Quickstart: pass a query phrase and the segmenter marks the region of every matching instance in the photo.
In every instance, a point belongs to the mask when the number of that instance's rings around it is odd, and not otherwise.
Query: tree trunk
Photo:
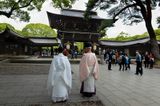
[[[140,0],[136,0],[139,5],[141,8],[141,12],[143,17],[145,21],[146,27],[149,34],[150,40],[150,47],[151,51],[153,54],[155,58],[160,60],[159,48],[156,37],[154,30],[152,26],[152,22],[151,24],[152,18],[152,13],[151,8],[152,10],[151,5],[151,0],[145,0],[146,2],[146,7],[144,6]]]
[[[146,20],[145,21],[147,30],[149,34],[150,40],[150,45],[151,49],[150,47],[152,53],[154,54],[155,58],[160,60],[159,47],[157,42],[155,33],[152,26],[151,22],[150,22]]]

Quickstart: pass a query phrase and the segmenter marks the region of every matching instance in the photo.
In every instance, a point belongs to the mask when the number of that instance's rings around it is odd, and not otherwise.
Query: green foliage
[[[83,42],[75,42],[76,46],[77,45],[79,53],[80,51],[81,53],[81,49],[82,51],[84,46]]]
[[[19,18],[20,21],[29,21],[30,17],[29,15],[29,11],[31,11],[35,9],[39,11],[40,11],[41,8],[43,3],[46,1],[44,0],[1,0],[0,3],[0,15],[5,15],[6,17],[16,19],[14,18]]]
[[[12,31],[16,33],[20,36],[24,37],[26,36],[22,36],[25,34],[21,31],[16,29],[11,25],[7,23],[0,23],[0,32],[1,32],[7,29],[7,28]]]
[[[87,16],[91,14],[87,13],[93,9],[97,9],[98,8],[102,10],[107,11],[107,12],[109,15],[109,16],[113,17],[113,20],[119,19],[123,19],[123,21],[125,24],[129,24],[138,23],[142,21],[144,21],[142,20],[150,17],[150,14],[146,14],[151,12],[149,11],[156,8],[157,3],[159,3],[159,1],[157,0],[153,0],[147,1],[147,4],[146,1],[140,0],[89,0],[87,4],[87,8],[86,10],[85,17],[89,17],[90,16]],[[150,8],[151,5],[151,9]]]
[[[157,20],[157,24],[159,24],[158,28],[160,28],[160,17],[158,17]]]
[[[88,20],[92,17],[90,17],[91,13],[90,15],[91,12],[90,12],[95,6],[96,2],[98,2],[98,0],[89,0],[87,4],[87,8],[84,14],[85,19]]]
[[[8,28],[16,33],[20,36],[25,37],[56,37],[57,35],[55,31],[50,27],[46,25],[42,24],[30,24],[26,25],[25,29],[24,27],[22,31],[18,30],[17,30],[12,26],[10,24],[4,23],[0,23],[0,32],[4,31],[7,27]]]
[[[104,40],[117,41],[129,41],[138,39],[148,37],[148,33],[146,32],[143,34],[139,35],[129,36],[127,33],[121,32],[118,36],[113,38],[109,38],[106,36],[107,37],[103,37],[99,40]],[[160,28],[158,29],[156,29],[155,32],[157,40],[160,40]]]
[[[25,26],[22,30],[22,33],[25,35],[23,36],[30,37],[56,37],[57,35],[55,31],[50,27],[47,25],[38,23],[36,24],[29,24]]]
[[[19,30],[15,29],[17,30],[12,30],[20,36],[23,37],[27,37],[23,35],[25,35],[25,33],[24,33],[20,30]]]
[[[43,3],[47,0],[0,0],[0,15],[3,15],[9,18],[15,19],[17,18],[21,21],[26,21],[26,22],[30,20],[29,11],[35,10],[40,11],[42,7]],[[71,4],[74,3],[75,0],[52,0],[54,6],[59,8],[70,7],[71,7]]]
[[[76,1],[74,0],[52,0],[53,4],[54,7],[59,8],[71,8],[71,4],[72,4]]]
[[[160,40],[160,28],[159,28],[155,30],[157,40]]]
[[[12,25],[5,23],[0,23],[0,32],[4,31],[7,27],[8,28],[12,30],[16,30],[15,29]]]
[[[101,36],[105,36],[106,34],[107,29],[104,29],[99,32],[101,35]]]
[[[111,19],[109,20],[108,18],[107,20],[103,20],[101,23],[101,24],[98,29],[98,32],[101,32],[101,29],[103,31],[104,30],[108,27],[106,26],[112,26],[113,22],[113,20]]]

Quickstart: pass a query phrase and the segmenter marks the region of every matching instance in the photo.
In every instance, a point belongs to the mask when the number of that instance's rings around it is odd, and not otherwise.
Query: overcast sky
[[[30,15],[31,17],[31,19],[29,23],[24,22],[20,22],[16,20],[5,18],[7,17],[1,16],[0,17],[1,22],[4,22],[9,23],[15,27],[15,28],[20,30],[24,27],[25,27],[26,24],[33,23],[41,23],[49,25],[48,18],[46,12],[47,11],[53,12],[55,13],[59,13],[60,11],[60,10],[53,8],[53,7],[50,1],[52,0],[46,0],[46,1],[43,5],[42,11],[40,12],[35,11],[37,10],[32,11]],[[146,32],[146,28],[144,22],[132,26],[124,25],[123,24],[120,19],[119,21],[117,21],[114,25],[114,27],[112,27],[108,28],[108,29],[107,33],[108,37],[113,37],[117,36],[121,31],[122,33],[122,31],[127,33],[131,35],[142,34],[145,32]],[[86,4],[88,0],[77,0],[77,1],[73,6],[74,9],[85,10],[86,6],[85,8],[85,2]],[[159,12],[156,12],[159,11],[160,11],[160,8],[156,9],[156,11],[153,11],[153,19],[152,23],[155,30],[156,29],[158,25],[156,23],[156,17],[159,15],[160,16]],[[103,11],[97,11],[99,16],[105,18],[110,18],[107,15],[107,13]]]

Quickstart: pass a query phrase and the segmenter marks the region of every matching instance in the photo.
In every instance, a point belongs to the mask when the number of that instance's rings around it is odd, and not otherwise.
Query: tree
[[[8,28],[12,30],[15,30],[15,28],[11,25],[7,23],[0,23],[0,32],[4,31],[4,29],[5,31],[7,27]]]
[[[158,28],[160,28],[160,17],[158,17],[157,20],[157,24],[159,24]]]
[[[71,8],[73,3],[76,1],[74,0],[52,0],[53,2],[53,6],[57,8],[67,8],[65,7],[70,8]]]
[[[22,33],[25,35],[23,36],[30,37],[56,37],[57,35],[55,31],[50,27],[47,25],[38,23],[36,24],[29,24],[25,26],[22,30]]]
[[[43,3],[47,0],[0,0],[0,15],[6,16],[6,17],[14,19],[15,18],[19,18],[21,22],[22,21],[28,21],[30,20],[29,11],[35,10],[35,9],[39,11],[41,10]],[[71,4],[74,3],[75,0],[52,0],[53,5],[58,8],[62,8],[71,7]]]
[[[151,50],[151,51],[157,59],[160,59],[159,49],[158,44],[157,42],[155,33],[151,23],[152,19],[152,8],[153,10],[156,6],[158,2],[155,0],[89,0],[87,4],[87,7],[85,16],[87,16],[88,12],[92,10],[94,8],[99,8],[103,10],[108,10],[109,15],[113,16],[113,20],[116,20],[120,18],[124,20],[122,21],[126,24],[129,24],[138,23],[144,20],[146,28],[150,38]]]

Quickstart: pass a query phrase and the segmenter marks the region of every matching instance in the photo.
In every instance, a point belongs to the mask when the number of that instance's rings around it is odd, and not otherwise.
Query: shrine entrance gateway
[[[63,45],[68,42],[70,42],[72,47],[74,46],[74,42],[90,42],[98,44],[98,39],[103,36],[98,31],[102,23],[105,21],[105,23],[108,23],[108,27],[112,26],[113,22],[112,19],[105,19],[98,16],[96,12],[91,11],[91,17],[87,22],[84,18],[84,16],[83,16],[85,11],[80,10],[66,9],[62,9],[60,14],[53,13],[47,12],[48,17],[50,26],[53,28],[57,29],[58,37],[61,41]]]

